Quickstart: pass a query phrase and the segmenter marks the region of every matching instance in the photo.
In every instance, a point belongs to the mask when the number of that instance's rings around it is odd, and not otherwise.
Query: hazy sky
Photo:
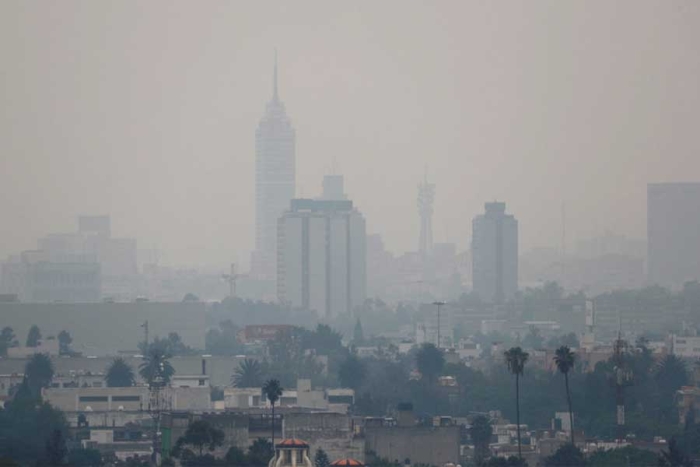
[[[247,264],[254,237],[254,131],[270,96],[274,47],[279,51],[280,93],[297,132],[297,195],[315,196],[334,161],[346,178],[346,190],[367,219],[368,232],[382,234],[388,247],[395,252],[416,249],[419,225],[416,209],[416,187],[427,163],[430,177],[437,185],[434,224],[435,241],[456,241],[462,249],[468,247],[471,220],[488,200],[503,200],[520,221],[521,249],[561,244],[561,203],[566,203],[568,243],[609,230],[641,238],[645,237],[646,182],[700,180],[700,1],[536,1],[520,2],[416,1],[314,2],[134,1],[1,1],[0,8],[0,256],[34,247],[36,237],[48,232],[75,230],[75,216],[85,213],[111,213],[114,234],[139,238],[139,248],[158,248],[169,264],[222,265],[234,260]]]

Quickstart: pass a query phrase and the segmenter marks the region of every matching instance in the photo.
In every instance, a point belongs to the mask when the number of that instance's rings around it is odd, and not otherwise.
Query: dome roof
[[[330,465],[334,467],[364,467],[364,464],[361,462],[351,458],[347,458],[345,459],[340,459],[333,462]]]
[[[309,448],[308,443],[302,440],[294,438],[288,438],[290,439],[285,439],[278,443],[275,447],[286,448]]]

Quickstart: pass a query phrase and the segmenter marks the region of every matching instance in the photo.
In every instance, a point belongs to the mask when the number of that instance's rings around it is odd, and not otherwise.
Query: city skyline
[[[269,97],[269,57],[276,46],[280,49],[280,71],[297,133],[297,196],[317,192],[320,179],[335,159],[346,180],[347,192],[365,215],[370,233],[380,233],[391,252],[414,251],[420,223],[415,213],[415,187],[427,162],[436,191],[432,233],[435,242],[454,241],[462,251],[470,242],[470,221],[485,200],[505,200],[521,222],[521,252],[540,246],[560,247],[560,212],[539,206],[566,203],[568,244],[608,231],[643,239],[646,228],[646,183],[691,180],[700,170],[692,125],[697,119],[698,79],[698,62],[690,59],[697,34],[698,5],[668,8],[651,1],[589,6],[541,2],[529,7],[448,3],[442,7],[405,3],[354,9],[338,16],[320,2],[296,6],[255,6],[241,13],[229,4],[194,8],[184,4],[141,4],[136,27],[127,28],[134,9],[125,5],[112,6],[111,15],[103,15],[101,6],[66,2],[42,7],[9,2],[2,4],[2,52],[13,61],[13,44],[24,43],[21,60],[6,72],[3,101],[0,151],[5,178],[0,186],[0,212],[5,216],[21,213],[4,227],[0,256],[27,249],[45,232],[68,230],[75,215],[108,212],[119,226],[119,236],[139,237],[141,249],[158,249],[167,264],[225,267],[232,261],[245,266],[254,247],[254,132],[261,104]],[[25,41],[21,31],[27,28],[46,33]],[[405,12],[405,25],[393,23],[396,7]],[[635,45],[648,42],[642,57]],[[320,23],[325,41],[315,40]],[[49,57],[61,55],[72,59],[57,62]],[[81,67],[81,79],[75,79],[75,64]],[[621,203],[627,207],[625,216],[618,216]]]

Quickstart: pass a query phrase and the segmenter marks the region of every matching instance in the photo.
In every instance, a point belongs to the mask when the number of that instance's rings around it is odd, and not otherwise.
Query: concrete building
[[[274,281],[275,275],[277,240],[277,219],[288,208],[290,200],[295,196],[295,131],[286,113],[284,103],[279,99],[277,81],[277,64],[275,55],[275,62],[273,84],[273,95],[266,107],[265,113],[258,126],[256,133],[256,242],[251,261],[251,272],[254,277]]]
[[[700,337],[696,336],[679,336],[674,334],[670,336],[671,338],[671,346],[672,354],[678,357],[692,359],[696,359],[700,358]]]
[[[474,218],[472,224],[473,278],[473,290],[483,301],[501,303],[513,297],[518,288],[518,223],[514,217],[505,213],[506,205],[501,202],[485,203],[485,213]]]
[[[85,416],[90,426],[123,426],[127,423],[146,419],[150,417],[148,412],[150,397],[149,389],[145,386],[136,386],[119,388],[101,387],[93,387],[49,388],[42,390],[42,399],[62,411],[71,425],[76,425],[78,418],[81,414]],[[163,390],[164,409],[169,410],[192,411],[207,411],[211,409],[210,387],[168,387]]]
[[[131,299],[135,297],[138,277],[136,240],[131,238],[112,238],[111,233],[109,216],[79,216],[78,221],[78,231],[70,233],[55,233],[44,236],[37,241],[37,250],[23,252],[19,255],[10,257],[2,266],[2,275],[0,279],[0,287],[4,293],[15,293],[22,302],[97,302],[103,297],[115,299]]]
[[[277,290],[279,300],[292,306],[316,311],[320,317],[331,317],[350,312],[365,301],[366,293],[366,245],[365,220],[350,200],[326,200],[296,199],[291,202],[290,209],[280,217],[278,227],[278,249]]]
[[[276,412],[275,423],[275,431],[281,439],[293,436],[305,440],[312,452],[322,448],[331,459],[349,457],[364,460],[364,439],[357,435],[357,430],[350,415],[304,409],[279,407]],[[223,457],[230,446],[236,446],[245,451],[258,438],[270,439],[272,420],[268,409],[239,409],[216,413],[171,412],[163,415],[162,426],[163,438],[163,449],[167,454],[178,438],[184,434],[189,424],[197,420],[204,420],[224,432],[224,444],[213,452],[214,456]]]
[[[406,411],[399,413],[396,421],[384,419],[366,419],[362,429],[365,439],[365,460],[370,464],[384,458],[390,462],[402,463],[408,459],[411,465],[428,465],[441,466],[451,463],[456,465],[460,463],[460,426],[444,422],[450,418],[436,417],[438,424],[431,426],[418,426],[412,412]]]
[[[651,283],[678,288],[685,282],[700,279],[700,210],[700,182],[694,183],[653,183],[647,185],[647,225],[648,247],[648,278]]]

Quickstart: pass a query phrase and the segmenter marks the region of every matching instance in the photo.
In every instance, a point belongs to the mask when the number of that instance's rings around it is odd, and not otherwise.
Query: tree
[[[659,467],[692,467],[693,463],[692,459],[688,458],[682,451],[675,438],[672,437],[669,442],[667,451],[663,451],[659,454],[658,463]]]
[[[9,348],[17,345],[17,341],[15,339],[15,335],[14,330],[10,327],[4,327],[0,333],[0,356],[7,356],[7,352]]]
[[[432,383],[439,376],[443,369],[445,361],[442,351],[433,344],[424,342],[416,354],[416,365],[424,380],[428,383]]]
[[[190,423],[184,435],[178,440],[178,444],[191,445],[198,449],[200,458],[203,454],[204,447],[207,447],[209,451],[213,451],[217,447],[222,445],[224,440],[224,435],[223,431],[211,426],[206,420],[200,420]]]
[[[249,388],[260,387],[263,383],[263,368],[259,361],[246,358],[239,365],[231,379],[232,384],[236,387],[243,388]]]
[[[523,344],[526,348],[537,349],[541,349],[544,344],[544,339],[541,335],[541,331],[533,325],[530,325],[528,333],[523,340]]]
[[[523,375],[525,365],[529,357],[528,353],[523,351],[520,347],[514,347],[503,353],[509,371],[515,376],[516,384],[516,427],[518,446],[518,458],[522,459],[520,428],[520,405],[519,382],[520,376]]]
[[[132,387],[135,383],[135,375],[133,370],[129,364],[121,357],[117,357],[111,362],[106,371],[105,380],[108,387]]]
[[[170,355],[161,348],[157,346],[151,346],[148,353],[145,357],[144,361],[139,368],[139,373],[144,380],[148,382],[149,387],[153,387],[154,383],[163,384],[168,384],[175,371],[169,361]]]
[[[352,354],[347,357],[342,363],[338,371],[338,378],[342,387],[351,388],[357,391],[363,383],[365,377],[366,369],[364,364],[356,355]]]
[[[251,466],[259,467],[260,466],[267,466],[274,453],[273,443],[263,438],[257,438],[249,448],[248,453],[248,461]]]
[[[571,444],[575,446],[574,423],[568,375],[569,371],[573,368],[575,360],[575,355],[568,346],[561,346],[556,350],[554,360],[559,371],[564,375],[565,383],[565,388],[568,407],[571,431]]]
[[[544,463],[545,467],[586,467],[586,460],[582,451],[572,444],[568,443],[561,447],[553,454],[545,459]]]
[[[46,456],[49,466],[61,466],[67,454],[67,450],[62,430],[58,429],[54,429],[51,434],[47,442],[46,449]]]
[[[490,421],[484,415],[479,415],[472,422],[469,432],[474,444],[475,460],[478,466],[489,456],[489,446],[493,432]]]
[[[63,329],[58,335],[59,347],[59,355],[69,355],[73,352],[69,345],[73,342],[73,340],[69,332]]]
[[[319,448],[316,452],[314,458],[314,467],[328,467],[330,466],[330,462],[329,458],[327,454],[324,450]]]
[[[279,381],[276,379],[271,379],[266,381],[262,389],[263,395],[267,398],[270,403],[272,407],[272,444],[274,448],[275,432],[275,405],[281,396],[283,391]]]
[[[231,446],[227,452],[224,458],[228,466],[237,466],[246,465],[247,461],[245,453],[237,446]]]
[[[196,295],[192,293],[186,293],[184,297],[183,298],[182,302],[197,302],[199,301],[199,297]]]
[[[41,389],[49,386],[54,374],[54,367],[48,354],[39,353],[32,356],[25,366],[25,375],[27,382],[29,388],[34,395],[39,396],[41,395]]]
[[[95,449],[85,448],[72,449],[68,454],[67,462],[70,467],[100,467],[103,465],[101,452]]]
[[[38,346],[42,336],[40,330],[37,325],[32,325],[28,333],[26,341],[26,347],[36,347]]]
[[[364,335],[362,326],[359,318],[358,318],[355,325],[353,333],[353,344],[358,345],[363,343],[364,341]]]
[[[639,449],[631,446],[608,450],[602,450],[594,452],[588,459],[588,463],[589,467],[617,467],[621,466],[636,467],[647,467],[658,464],[657,455],[651,451]]]

